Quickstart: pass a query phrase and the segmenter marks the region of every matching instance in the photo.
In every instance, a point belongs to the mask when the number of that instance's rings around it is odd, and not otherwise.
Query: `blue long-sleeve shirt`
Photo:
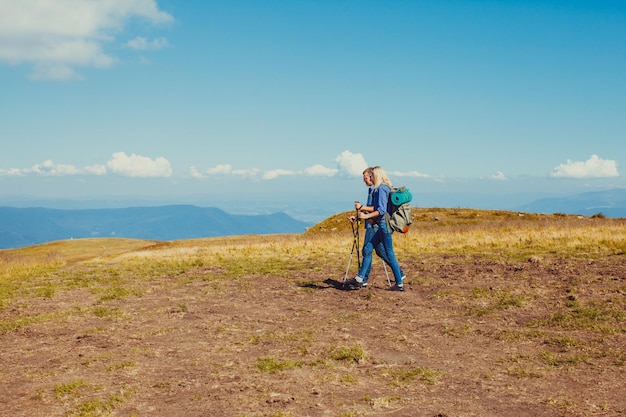
[[[372,199],[372,203],[376,211],[378,211],[380,217],[375,220],[384,220],[388,212],[387,208],[389,200],[390,194],[390,188],[385,184],[381,184],[378,188],[374,189]]]

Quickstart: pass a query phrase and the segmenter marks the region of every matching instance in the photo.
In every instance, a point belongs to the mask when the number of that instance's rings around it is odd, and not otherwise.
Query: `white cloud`
[[[264,172],[262,176],[263,179],[268,180],[274,179],[279,177],[280,176],[291,176],[298,175],[298,172],[290,170],[279,169],[275,169],[273,170],[269,170]]]
[[[122,152],[113,153],[113,158],[107,163],[107,167],[114,173],[124,176],[135,177],[170,177],[172,173],[172,169],[168,160],[162,157],[158,157],[154,160],[148,157],[132,154],[129,156]]]
[[[71,165],[59,164],[54,164],[50,159],[40,164],[37,164],[33,166],[31,171],[34,173],[46,176],[69,175],[75,175],[79,173],[79,170],[75,167]]]
[[[30,168],[22,169],[14,168],[6,169],[0,169],[0,176],[19,176],[32,174],[43,176],[95,175],[99,176],[107,174],[109,171],[119,175],[133,177],[168,177],[172,175],[172,170],[169,161],[163,157],[159,157],[153,160],[151,158],[133,154],[129,156],[123,152],[119,152],[112,155],[112,159],[106,165],[96,164],[80,168],[73,165],[55,163],[51,160],[47,160],[41,163],[37,163]]]
[[[315,164],[302,170],[290,170],[278,168],[263,171],[257,168],[239,169],[235,170],[230,164],[220,164],[208,169],[203,173],[194,166],[190,167],[189,173],[192,178],[201,179],[211,175],[229,175],[255,179],[268,180],[273,180],[282,176],[300,176],[323,177],[333,177],[337,175],[352,176],[361,176],[363,171],[367,166],[366,162],[361,154],[354,154],[346,150],[336,157],[335,161],[337,164],[338,168],[330,168],[320,164]],[[402,175],[422,176],[422,174],[412,172]]]
[[[9,170],[0,169],[0,176],[19,176],[31,174],[46,176],[59,176],[82,175],[102,175],[106,173],[106,167],[99,165],[94,165],[81,168],[66,164],[57,164],[50,160],[45,161],[34,165],[30,168],[23,169],[13,168],[7,169]]]
[[[127,21],[134,18],[144,19],[154,24],[164,23],[173,21],[172,16],[159,10],[155,0],[57,0],[51,1],[29,0],[0,0],[0,60],[12,64],[32,64],[34,69],[29,78],[40,80],[63,80],[81,78],[76,71],[77,67],[107,68],[115,64],[116,58],[103,51],[104,43],[115,41],[115,36],[122,30]],[[148,47],[160,47],[166,44],[164,37],[144,44]]]
[[[428,174],[424,174],[417,171],[399,172],[401,171],[392,171],[388,173],[393,176],[400,177],[413,177],[424,178],[428,178],[429,176]]]
[[[9,168],[11,169],[0,169],[0,176],[20,176],[24,174],[25,173],[21,170],[13,168]]]
[[[204,177],[203,175],[195,166],[191,166],[189,170],[190,176],[193,178],[197,179],[201,179]]]
[[[221,164],[214,167],[207,169],[206,172],[207,175],[232,175],[251,178],[257,177],[260,173],[262,171],[256,168],[246,169],[233,169],[230,164]]]
[[[363,172],[368,166],[362,154],[358,153],[354,154],[347,150],[336,157],[335,161],[339,168],[340,173],[350,176],[361,176]]]
[[[136,37],[136,38],[127,42],[127,46],[133,49],[142,50],[158,50],[163,48],[167,46],[168,42],[164,37],[159,38],[149,41],[143,37]]]
[[[92,165],[90,166],[84,167],[82,171],[85,173],[96,175],[104,175],[108,172],[106,166],[102,165]]]
[[[310,167],[309,167],[304,170],[304,174],[310,176],[320,176],[331,177],[337,174],[340,170],[326,167],[320,164],[316,164]]]
[[[495,172],[490,178],[496,180],[500,180],[504,181],[508,180],[508,179],[505,174],[500,171]]]
[[[229,175],[233,173],[232,165],[228,164],[222,164],[214,167],[210,168],[206,171],[207,174],[212,175]]]
[[[597,155],[593,154],[588,160],[583,162],[581,161],[574,162],[568,159],[566,163],[560,165],[553,169],[551,176],[558,178],[596,178],[619,177],[616,160],[606,160],[601,158]]]
[[[233,169],[232,165],[228,164],[220,164],[206,170],[204,173],[200,171],[194,166],[189,169],[190,176],[197,179],[201,179],[211,175],[234,176],[238,176],[245,178],[268,180],[273,180],[282,176],[296,176],[300,175],[315,176],[325,176],[330,177],[336,175],[338,169],[327,168],[320,164],[316,164],[301,171],[288,170],[279,168],[262,171],[263,170],[257,168],[241,169]]]

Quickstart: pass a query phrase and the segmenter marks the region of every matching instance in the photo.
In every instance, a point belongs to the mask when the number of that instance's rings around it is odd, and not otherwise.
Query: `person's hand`
[[[354,206],[357,211],[360,211],[363,206],[359,201],[355,201]]]

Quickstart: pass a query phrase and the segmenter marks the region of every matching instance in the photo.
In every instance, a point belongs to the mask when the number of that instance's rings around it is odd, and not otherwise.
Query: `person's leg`
[[[363,248],[362,255],[363,257],[362,264],[357,276],[357,280],[362,282],[365,274],[370,271],[371,267],[372,258],[372,254],[374,250],[374,242],[378,233],[376,233],[369,242],[367,242]]]
[[[388,256],[385,249],[385,246],[382,241],[375,247],[375,251],[378,256],[391,268],[391,264]],[[403,278],[405,275],[401,268],[400,269],[400,273]],[[379,226],[375,224],[374,228],[379,228]]]
[[[380,231],[375,232],[371,240],[367,242],[363,248],[362,254],[363,258],[362,264],[357,275],[346,283],[349,290],[350,289],[357,289],[363,286],[363,277],[367,271],[371,270],[372,255],[374,251],[374,248],[382,238]]]
[[[384,244],[383,244],[382,239],[374,248],[377,255],[379,257],[391,268],[391,264],[387,255]],[[364,242],[365,243],[370,240],[375,233],[380,227],[376,224],[366,229],[366,236]],[[371,263],[370,268],[365,274],[362,278],[364,283],[367,283],[371,272]],[[401,276],[403,277],[405,276],[404,272],[400,269]]]
[[[386,227],[383,225],[381,228],[380,232],[385,251],[389,261],[389,264],[394,274],[396,286],[401,287],[403,286],[402,276],[403,276],[394,252],[393,247],[392,234],[387,232]]]
[[[363,250],[369,241],[370,242],[375,232],[375,230],[371,227],[367,227],[365,230],[365,234],[363,242]],[[363,278],[363,286],[367,285],[368,280],[371,270],[371,262],[370,264],[370,268],[363,272],[363,275],[358,274]]]

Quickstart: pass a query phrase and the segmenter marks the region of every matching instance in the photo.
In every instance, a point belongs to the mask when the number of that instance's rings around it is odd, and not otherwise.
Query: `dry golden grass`
[[[329,253],[349,253],[353,240],[351,225],[347,219],[351,211],[332,216],[301,234],[236,236],[163,242],[131,239],[83,239],[59,241],[18,249],[0,251],[0,287],[6,292],[10,282],[23,281],[51,270],[79,262],[111,264],[130,262],[136,265],[142,265],[176,262],[198,266],[207,263],[227,265],[231,270],[241,272],[249,270],[251,265],[264,271],[274,268],[306,268],[329,259]],[[613,255],[623,255],[626,251],[626,220],[575,216],[527,214],[511,212],[464,209],[413,209],[414,222],[409,234],[394,234],[394,247],[399,258],[416,258],[431,254],[477,255],[506,260],[525,260],[535,256],[594,258]],[[0,301],[7,296],[0,291]]]
[[[399,255],[418,256],[422,254],[475,254],[502,257],[506,259],[524,259],[531,255],[573,256],[591,257],[624,254],[626,250],[626,219],[595,218],[579,216],[529,214],[501,211],[492,211],[465,209],[421,209],[413,208],[414,223],[407,235],[394,234],[394,246]],[[313,236],[324,236],[332,247],[340,247],[345,240],[346,233],[351,233],[347,218],[352,212],[345,212],[332,217],[310,229],[306,234]]]

